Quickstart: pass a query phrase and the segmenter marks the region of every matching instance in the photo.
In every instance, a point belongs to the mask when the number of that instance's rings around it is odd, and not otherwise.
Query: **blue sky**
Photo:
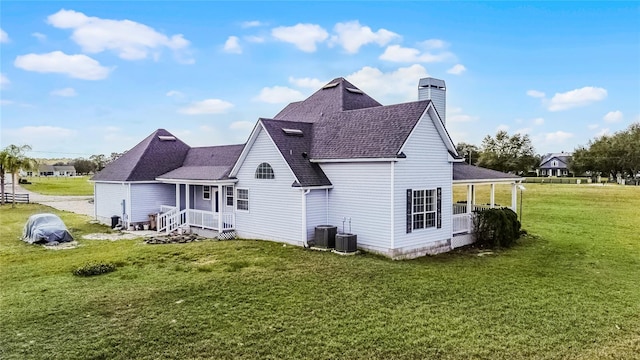
[[[192,146],[244,143],[258,117],[272,117],[289,102],[303,99],[334,77],[344,77],[385,105],[416,100],[418,79],[429,75],[447,81],[447,127],[454,141],[480,144],[483,137],[500,129],[529,134],[538,153],[569,151],[597,136],[621,130],[640,120],[640,5],[636,2],[311,2],[124,2],[58,2],[4,1],[0,2],[1,145],[31,144],[33,157],[87,157],[94,154],[126,151],[157,128],[166,128]]]

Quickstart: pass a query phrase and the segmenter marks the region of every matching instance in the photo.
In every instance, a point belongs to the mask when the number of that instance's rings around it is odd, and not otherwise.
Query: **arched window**
[[[274,179],[274,174],[273,169],[270,164],[266,163],[261,163],[257,168],[255,174],[255,178],[258,179]]]

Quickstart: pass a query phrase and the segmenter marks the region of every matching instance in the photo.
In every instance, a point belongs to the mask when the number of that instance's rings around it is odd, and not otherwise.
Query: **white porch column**
[[[512,183],[511,191],[512,193],[512,201],[511,208],[515,213],[517,210],[517,197],[516,182]]]
[[[222,233],[223,227],[223,218],[222,220],[223,215],[223,211],[224,207],[222,203],[222,191],[223,187],[220,185],[218,185],[217,200],[218,198],[218,229],[219,233]],[[213,204],[214,208],[214,212],[215,210],[215,203]]]
[[[491,183],[490,188],[490,207],[493,208],[495,207],[495,183]]]
[[[467,184],[467,201],[466,212],[467,214],[471,214],[472,213],[472,209],[473,189],[472,191],[473,185],[469,184],[468,186]]]
[[[190,186],[189,184],[185,184],[185,207],[186,211],[185,216],[185,220],[187,224],[190,224],[189,218],[190,200],[191,196],[190,195]]]
[[[475,208],[476,202],[476,189],[475,185],[471,185],[472,193],[472,203]]]
[[[176,204],[175,202],[176,209],[178,209],[179,211],[180,205],[180,183],[176,184]]]

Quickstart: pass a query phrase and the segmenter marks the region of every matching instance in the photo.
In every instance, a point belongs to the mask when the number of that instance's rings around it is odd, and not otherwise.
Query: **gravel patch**
[[[107,240],[111,241],[124,240],[129,240],[134,239],[142,237],[139,235],[128,233],[121,233],[117,232],[115,233],[95,233],[83,235],[81,239],[90,240]]]

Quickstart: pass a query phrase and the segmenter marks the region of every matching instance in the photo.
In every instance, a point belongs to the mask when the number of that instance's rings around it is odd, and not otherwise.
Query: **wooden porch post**
[[[490,207],[493,208],[495,207],[495,183],[491,183],[490,188],[491,192],[490,193]]]
[[[176,185],[176,201],[175,205],[177,210],[180,210],[180,185],[178,182]]]
[[[190,224],[189,218],[190,200],[191,196],[190,195],[190,186],[187,182],[187,184],[185,184],[185,207],[186,211],[185,216],[185,220],[187,224]]]
[[[472,191],[473,185],[469,184],[468,186],[467,184],[467,208],[466,210],[467,214],[471,214],[472,212],[472,202],[473,194],[472,196],[473,189]]]
[[[476,190],[475,185],[471,185],[472,193],[472,203],[475,208],[476,202]]]
[[[517,212],[517,197],[516,182],[512,183],[511,191],[512,193],[512,200],[511,209],[515,212]]]
[[[218,201],[218,232],[222,234],[223,226],[223,218],[222,220],[224,205],[223,207],[222,198],[222,191],[223,187],[221,185],[217,185],[218,189],[217,195]]]

